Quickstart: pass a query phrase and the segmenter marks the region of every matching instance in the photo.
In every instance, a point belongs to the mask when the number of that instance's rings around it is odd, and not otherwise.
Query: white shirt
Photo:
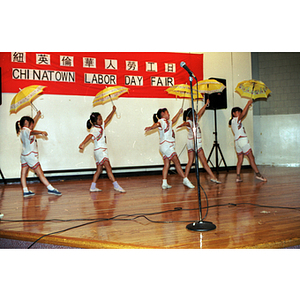
[[[96,125],[91,128],[90,133],[91,134],[93,135],[92,139],[94,140],[94,150],[98,150],[100,148],[107,148],[106,142],[106,138],[105,134],[104,125],[99,126],[97,125]]]
[[[31,131],[28,127],[23,127],[20,132],[20,136],[22,143],[22,151],[21,155],[27,155],[33,152],[37,153],[38,152],[37,145],[36,137],[34,135],[30,135]]]
[[[157,121],[160,123],[161,127],[158,127],[160,136],[160,144],[161,144],[166,141],[169,142],[175,142],[175,134],[172,128],[172,121],[168,120],[164,119],[166,118],[162,118]]]
[[[190,126],[187,126],[188,130],[188,138],[189,140],[193,140],[194,136],[193,131],[193,121],[191,120],[187,120],[187,122],[188,122]],[[198,124],[198,122],[196,123],[197,139],[201,139],[201,132],[200,128]]]
[[[247,137],[247,135],[244,126],[243,126],[241,121],[242,120],[238,121],[238,117],[236,117],[232,119],[231,125],[233,132],[235,136],[235,140],[237,140],[242,137]]]

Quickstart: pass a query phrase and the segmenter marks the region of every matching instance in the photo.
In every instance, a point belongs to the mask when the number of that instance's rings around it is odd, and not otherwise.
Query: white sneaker
[[[211,181],[217,184],[221,184],[221,182],[219,180],[215,179],[211,179]]]
[[[3,219],[1,218],[5,215],[1,213],[0,213],[0,219]]]
[[[169,189],[173,187],[167,183],[163,183],[162,185],[162,189]]]
[[[97,188],[91,189],[93,188],[90,188],[90,192],[101,192],[102,190]]]
[[[120,186],[116,187],[114,187],[114,190],[119,192],[122,193],[126,193],[126,191]]]
[[[183,184],[188,187],[192,189],[193,188],[195,188],[195,186],[191,183],[187,177],[183,179]]]

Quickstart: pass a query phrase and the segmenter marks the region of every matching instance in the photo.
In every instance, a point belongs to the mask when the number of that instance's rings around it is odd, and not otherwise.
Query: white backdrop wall
[[[254,123],[253,127],[255,132],[254,143],[257,154],[257,164],[265,165],[299,167],[300,163],[299,149],[300,149],[300,114],[294,114],[290,115],[272,115],[254,116]]]
[[[257,154],[257,163],[267,165],[300,167],[300,161],[299,151],[300,141],[300,100],[299,93],[300,89],[298,84],[300,77],[300,52],[259,52],[257,53],[251,53],[253,78],[263,81],[268,86],[271,91],[271,97],[266,101],[258,101],[257,105],[254,110],[254,115],[253,126],[255,134],[254,139],[254,149]]]
[[[38,138],[39,160],[44,171],[57,171],[74,170],[76,174],[84,169],[95,168],[92,143],[88,144],[82,154],[78,147],[88,133],[86,123],[91,112],[99,111],[104,119],[111,111],[112,107],[111,103],[92,107],[93,97],[56,95],[47,95],[46,91],[33,102],[44,114],[44,118],[38,121],[35,129],[48,131],[48,138]],[[153,124],[152,117],[158,108],[167,107],[172,118],[182,106],[182,99],[120,98],[113,102],[117,108],[117,113],[107,127],[106,132],[108,147],[108,151],[111,163],[114,168],[137,167],[141,170],[147,170],[159,165],[163,165],[163,161],[158,148],[159,138],[157,130],[144,134],[144,128]],[[228,166],[234,166],[236,162],[236,155],[234,150],[233,135],[228,124],[231,109],[234,105],[244,107],[247,101],[241,98],[233,91],[238,82],[251,78],[251,58],[250,53],[228,53],[204,53],[204,78],[214,77],[226,79],[227,91],[227,109],[217,110],[218,132],[219,143]],[[0,108],[0,167],[6,178],[20,178],[20,155],[22,146],[20,140],[15,131],[15,122],[25,115],[35,116],[35,111],[30,107],[26,107],[16,114],[9,115],[9,107],[14,94],[6,93],[2,95],[2,104]],[[207,157],[212,147],[214,140],[214,111],[207,110],[202,118],[200,124],[202,131],[203,148]],[[183,129],[177,131],[175,127],[182,123],[182,115],[174,128],[176,135],[176,149],[182,163],[187,163],[187,152],[185,148],[187,131]],[[244,122],[250,142],[253,143],[253,126],[252,109]],[[184,100],[184,109],[190,107],[190,101]],[[204,103],[199,102],[199,110]],[[34,173],[30,173],[28,177],[33,177]],[[215,161],[214,154],[211,160]],[[194,66],[189,66],[192,70]]]

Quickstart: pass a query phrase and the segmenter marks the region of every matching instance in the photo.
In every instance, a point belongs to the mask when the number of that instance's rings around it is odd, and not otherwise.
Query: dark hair
[[[88,120],[86,125],[89,130],[93,125],[95,125],[96,124],[98,116],[101,115],[101,114],[97,112],[93,112],[90,116],[90,119]]]
[[[167,108],[162,108],[158,110],[156,114],[153,115],[153,119],[154,123],[157,123],[160,118],[161,120],[161,113],[167,111]]]
[[[189,118],[192,113],[192,108],[189,108],[185,110],[183,114],[183,120],[186,121],[186,117],[187,118],[188,116]]]
[[[237,112],[238,111],[242,112],[243,110],[239,107],[233,107],[231,111],[231,119],[229,121],[229,125],[231,126],[232,119],[234,118],[233,113]]]
[[[33,122],[34,124],[34,119],[28,116],[23,116],[20,120],[16,122],[15,126],[16,130],[16,132],[18,135],[20,131],[23,126],[24,126],[25,122],[26,121],[30,122],[29,123],[30,126]]]

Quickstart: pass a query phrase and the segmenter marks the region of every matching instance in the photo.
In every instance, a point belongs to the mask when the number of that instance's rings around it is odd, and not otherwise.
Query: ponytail
[[[153,115],[153,122],[156,123],[158,122],[158,117],[156,113],[154,114]]]
[[[16,132],[18,135],[21,129],[20,125],[20,121],[21,120],[17,121],[15,125]]]
[[[89,130],[93,125],[91,121],[91,119],[89,119],[88,121],[87,119],[86,126]]]

